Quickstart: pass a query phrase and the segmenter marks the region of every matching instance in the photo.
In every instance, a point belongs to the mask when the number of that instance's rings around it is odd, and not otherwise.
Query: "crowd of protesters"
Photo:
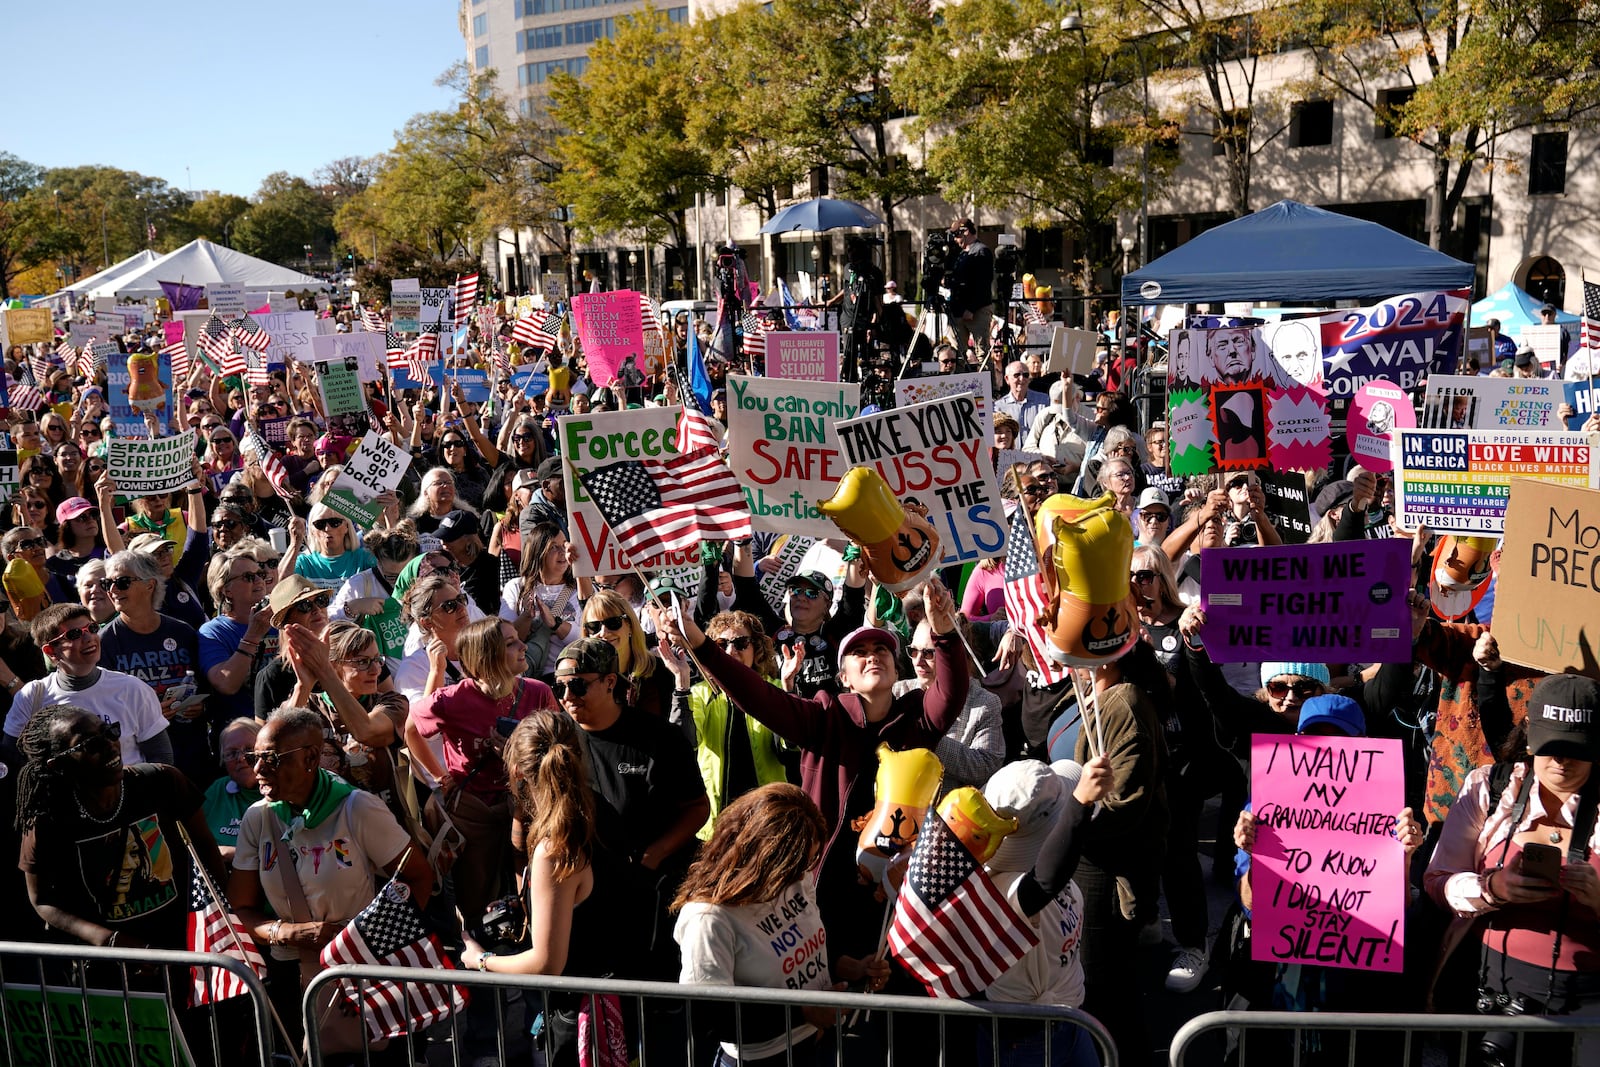
[[[1083,376],[1044,374],[1037,356],[1008,361],[973,278],[990,270],[969,220],[956,220],[963,258],[950,343],[913,342],[903,307],[864,261],[840,293],[860,377],[980,369],[992,377],[995,444],[1038,453],[1002,475],[1007,507],[1034,513],[1054,494],[1109,495],[1138,542],[1128,569],[1141,638],[1120,660],[1049,685],[1007,615],[1004,559],[948,570],[897,596],[876,585],[856,545],[820,541],[770,601],[760,578],[777,567],[773,534],[701,547],[702,584],[667,611],[634,573],[578,577],[556,417],[681,403],[673,377],[597,384],[568,332],[544,352],[515,345],[504,305],[472,326],[465,362],[492,369],[494,349],[549,376],[550,390],[530,395],[497,376],[489,402],[368,385],[370,422],[414,458],[370,530],[320,502],[355,442],[329,430],[311,371],[294,362],[257,384],[196,368],[174,387],[173,432],[194,434],[194,479],[176,493],[129,497],[108,473],[105,368],[74,374],[51,344],[4,353],[11,382],[36,382],[41,405],[8,412],[21,475],[4,514],[0,697],[16,874],[5,879],[11,937],[118,947],[183,948],[191,865],[205,865],[268,957],[268,989],[292,1030],[319,952],[392,876],[406,883],[461,967],[492,972],[924,994],[882,951],[882,899],[858,875],[854,823],[872,811],[880,751],[927,748],[943,763],[943,791],[969,784],[1019,827],[987,864],[996,883],[1042,942],[987,989],[988,1000],[1084,1008],[1108,1027],[1125,1063],[1150,1063],[1156,1018],[1220,1007],[1573,1014],[1600,1004],[1600,882],[1594,866],[1600,685],[1574,675],[1549,678],[1500,660],[1487,611],[1443,618],[1427,599],[1437,537],[1393,524],[1391,483],[1346,461],[1305,477],[1317,541],[1389,536],[1413,541],[1412,663],[1213,662],[1201,640],[1200,555],[1213,548],[1279,544],[1283,531],[1254,475],[1173,477],[1164,422],[1142,424],[1114,360]],[[1414,886],[1402,976],[1251,961],[1249,738],[1262,733],[1399,737],[1407,754],[1405,809],[1394,814]],[[724,1064],[886,1054],[882,1024],[811,1010],[697,1017]],[[713,388],[760,365],[709,322],[673,322],[664,332],[679,345],[701,330]],[[999,1044],[952,1029],[956,1062],[1044,1063],[1037,1034],[1003,1031]],[[578,1063],[579,1004],[553,997],[537,1027],[549,1063]],[[286,417],[283,488],[240,443],[266,419]],[[766,935],[775,916],[826,951],[792,973],[778,967]],[[1523,869],[1523,846],[1545,840],[1572,847],[1554,880]],[[1051,1063],[1097,1062],[1084,1033],[1059,1026]],[[1165,984],[1143,982],[1138,965],[1166,940]],[[321,1027],[329,1051],[360,1048],[336,1017]],[[1077,730],[1079,691],[1096,709],[1098,741]],[[127,352],[159,349],[155,329],[117,339]],[[926,1051],[929,1035],[899,1033],[896,1048]],[[339,330],[361,327],[359,314],[335,310]],[[1490,1033],[1482,1058],[1511,1055]],[[1207,895],[1206,869],[1229,888]],[[1334,1038],[1299,1051],[1329,1056]]]

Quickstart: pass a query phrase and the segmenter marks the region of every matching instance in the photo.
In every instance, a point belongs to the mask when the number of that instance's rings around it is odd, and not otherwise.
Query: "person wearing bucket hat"
[[[969,681],[967,657],[956,631],[955,607],[949,591],[935,579],[922,588],[938,666],[931,687],[895,697],[894,639],[871,629],[854,633],[837,674],[842,693],[823,691],[810,698],[776,691],[759,672],[742,664],[714,644],[687,613],[679,620],[655,608],[658,635],[695,654],[706,677],[726,692],[733,705],[800,749],[802,786],[827,819],[828,837],[818,878],[819,901],[830,922],[829,951],[868,956],[877,952],[883,905],[857,877],[856,834],[849,830],[851,819],[873,810],[879,744],[893,749],[934,748],[964,707]],[[788,648],[780,655],[787,670],[797,667],[801,652]]]

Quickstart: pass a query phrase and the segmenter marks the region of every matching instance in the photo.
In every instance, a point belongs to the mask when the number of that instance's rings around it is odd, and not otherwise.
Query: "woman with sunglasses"
[[[29,526],[42,532],[51,543],[55,542],[59,536],[59,526],[55,518],[53,509],[46,494],[37,488],[29,486],[19,486],[11,498],[11,527]]]
[[[448,469],[454,478],[456,498],[462,502],[459,506],[480,510],[492,470],[473,445],[474,435],[469,432],[469,427],[476,431],[476,437],[482,438],[481,430],[477,430],[475,417],[464,417],[457,413],[441,424],[437,446],[430,457],[435,465]],[[485,438],[479,446],[487,445],[492,450],[492,445]]]
[[[299,676],[285,639],[284,628],[292,622],[316,641],[322,640],[330,624],[329,607],[333,595],[302,576],[291,574],[268,594],[271,624],[279,638],[279,654],[261,665],[251,682],[256,718],[263,720],[275,709],[290,701]],[[308,706],[304,700],[296,700],[290,706]]]
[[[299,524],[291,524],[288,556],[294,559],[294,573],[303,575],[322,588],[335,592],[349,579],[358,573],[375,565],[375,560],[370,551],[358,545],[354,529],[348,519],[319,502],[312,507],[307,524],[312,547],[311,551],[298,550],[296,531],[305,528]]]
[[[710,814],[698,833],[700,840],[710,840],[719,813],[732,802],[756,787],[788,780],[782,752],[788,747],[766,725],[748,717],[730,702],[726,693],[709,679],[691,685],[689,657],[677,652],[668,641],[658,645],[660,658],[672,672],[676,685],[672,700],[672,721],[693,725],[696,756],[711,806]],[[744,666],[755,670],[780,689],[779,666],[774,644],[754,615],[739,611],[724,611],[711,618],[704,627],[710,641]]]
[[[308,495],[312,484],[324,468],[314,445],[318,434],[316,424],[309,418],[298,416],[291,419],[287,427],[287,447],[282,460],[291,484],[303,496]]]
[[[494,617],[464,626],[456,640],[465,679],[438,688],[412,706],[404,727],[407,749],[440,786],[429,799],[423,814],[425,826],[434,834],[444,831],[446,816],[465,839],[462,851],[465,861],[452,867],[457,905],[463,924],[469,928],[480,921],[489,902],[503,894],[509,874],[512,815],[508,780],[500,752],[515,723],[537,710],[556,710],[555,696],[545,683],[523,677],[523,647],[511,624]],[[430,739],[442,740],[443,760],[437,757]]]
[[[73,497],[62,503],[56,510],[58,531],[54,550],[46,564],[64,588],[75,588],[78,571],[91,559],[104,559],[108,554],[100,527],[99,511],[91,501],[80,497]]]
[[[26,622],[48,605],[71,601],[62,585],[50,571],[47,562],[47,541],[43,533],[30,526],[21,526],[6,532],[0,539],[0,557],[5,563],[3,588],[18,618]]]
[[[212,495],[220,494],[221,490],[244,471],[244,461],[238,447],[238,440],[231,429],[225,426],[219,426],[205,433],[206,446],[202,460],[204,479]]]
[[[213,717],[225,720],[254,715],[252,681],[260,664],[270,661],[278,652],[278,636],[271,626],[271,610],[265,596],[264,569],[252,556],[241,552],[224,552],[213,557],[207,570],[207,584],[219,614],[198,629],[200,670],[212,688],[211,708]]]
[[[488,483],[484,497],[484,507],[497,512],[507,510],[514,478],[522,469],[537,469],[549,455],[548,445],[536,421],[524,415],[506,419],[498,444],[501,457]]]
[[[402,620],[413,625],[420,638],[420,645],[394,664],[394,685],[414,707],[435,690],[463,679],[457,642],[462,631],[472,620],[467,613],[470,599],[461,589],[457,575],[447,572],[435,572],[419,578],[408,586],[403,596]]]
[[[48,501],[52,512],[67,498],[68,494],[59,471],[53,458],[42,453],[23,459],[18,469],[18,486],[28,486],[42,492]]]
[[[53,457],[61,445],[70,441],[70,429],[65,419],[54,411],[47,411],[39,420],[42,442],[42,452]]]
[[[522,575],[505,585],[498,616],[511,623],[521,639],[529,643],[538,654],[529,659],[532,672],[546,679],[552,676],[561,649],[574,639],[581,607],[579,581],[572,575],[576,552],[558,526],[549,523],[540,523],[533,527],[522,557]]]
[[[431,534],[435,532],[439,524],[451,511],[456,510],[456,477],[447,467],[433,467],[423,476],[418,496],[406,512],[419,534]]]
[[[583,605],[581,617],[581,637],[600,637],[614,647],[618,654],[620,672],[626,684],[626,690],[619,695],[620,702],[661,719],[667,719],[672,711],[674,681],[671,673],[648,647],[644,630],[634,609],[622,595],[613,590],[597,590]]]
[[[173,542],[180,555],[191,527],[180,510],[172,506],[172,493],[163,492],[130,498],[126,519],[118,526],[103,525],[106,544],[114,552],[125,546],[125,542],[144,533],[154,533]],[[103,520],[112,515],[118,487],[108,474],[102,474],[96,483],[97,501]],[[204,524],[203,496],[200,500],[201,511],[193,517]]]

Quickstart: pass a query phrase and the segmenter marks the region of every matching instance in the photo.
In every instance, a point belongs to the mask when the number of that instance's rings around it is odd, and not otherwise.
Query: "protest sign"
[[[391,325],[394,331],[402,333],[418,333],[420,328],[421,294],[419,279],[393,279],[391,286]]]
[[[1076,375],[1088,374],[1093,368],[1099,335],[1091,331],[1057,325],[1051,327],[1050,350],[1044,369],[1048,373],[1058,373]]]
[[[205,292],[208,309],[226,319],[245,314],[248,309],[248,298],[243,286],[217,283],[205,286]]]
[[[1579,381],[1562,382],[1563,398],[1573,409],[1575,414],[1566,420],[1566,425],[1569,430],[1581,430],[1588,419],[1597,409],[1596,396],[1593,380],[1584,379]]]
[[[315,313],[296,311],[253,314],[252,319],[270,336],[271,342],[265,355],[268,368],[284,367],[286,358],[304,362],[312,359],[314,355],[312,340],[316,333],[317,317]]]
[[[354,357],[315,363],[315,367],[329,433],[354,437],[366,434],[369,425],[368,412],[359,374],[359,360]]]
[[[814,538],[796,534],[780,536],[776,539],[768,557],[778,561],[777,568],[762,574],[759,583],[760,590],[774,612],[785,618],[787,606],[787,582],[797,573],[804,558],[816,542]]]
[[[1385,472],[1391,469],[1390,445],[1396,429],[1414,428],[1416,424],[1415,410],[1408,394],[1387,382],[1369,382],[1357,391],[1348,411],[1346,425],[1349,454],[1364,468],[1376,472]]]
[[[97,296],[92,299],[91,305],[91,309],[97,316],[103,312],[111,312],[116,307],[115,296]]]
[[[1475,360],[1482,368],[1487,368],[1493,359],[1493,340],[1490,330],[1486,327],[1473,326],[1469,328],[1468,332],[1466,352],[1470,360]]]
[[[1203,637],[1208,655],[1214,662],[1231,663],[1277,660],[1324,662],[1410,662],[1412,649],[1407,593],[1410,587],[1410,542],[1393,538],[1332,543],[1207,549],[1201,556],[1202,603],[1207,619]]]
[[[410,464],[411,455],[382,436],[369,430],[363,436],[356,450],[345,463],[343,469],[321,500],[324,505],[348,519],[359,528],[370,530],[381,513],[381,508],[372,502],[380,493],[397,489]]]
[[[1404,914],[1408,900],[1404,848],[1393,835],[1398,814],[1405,805],[1401,741],[1391,739],[1255,734],[1251,742],[1252,802],[1256,826],[1249,878],[1252,894],[1252,960],[1271,963],[1304,964],[1397,973],[1404,968]]]
[[[182,1031],[176,1023],[162,993],[16,983],[3,986],[3,1006],[10,1067],[52,1067],[60,1063],[160,1065],[164,1067],[193,1067],[193,1058]]]
[[[106,328],[112,336],[119,336],[126,332],[126,318],[118,312],[107,312],[96,312],[96,322]]]
[[[1600,655],[1596,633],[1600,626],[1600,491],[1520,479],[1511,486],[1496,584],[1494,631],[1503,659],[1551,673],[1572,671],[1600,679]]]
[[[268,296],[268,300],[264,311],[259,310],[254,314],[269,314],[295,312],[300,310],[299,300],[292,296],[282,296],[273,294]]]
[[[824,382],[837,382],[839,378],[839,333],[827,331],[774,331],[766,335],[766,373],[771,378]]]
[[[1267,504],[1267,511],[1285,544],[1306,544],[1313,528],[1309,506],[1308,493],[1304,477],[1300,473],[1265,470],[1257,472]]]
[[[1508,488],[1514,479],[1534,478],[1565,485],[1600,489],[1600,435],[1576,435],[1563,431],[1401,430],[1394,444],[1396,518],[1407,530],[1424,523],[1437,532],[1496,534],[1502,533]]]
[[[0,449],[0,506],[9,503],[15,494],[20,482],[20,463],[17,450],[13,448]]]
[[[435,334],[447,333],[449,328],[453,323],[453,288],[421,288],[419,297],[418,333]]]
[[[142,330],[149,320],[147,310],[144,306],[136,304],[123,304],[117,306],[116,310],[122,317],[125,330]]]
[[[325,313],[331,310],[331,298],[325,293],[316,293],[313,299],[315,310],[319,313]]]
[[[835,420],[854,418],[859,410],[859,385],[824,382],[808,382],[728,375],[728,450],[730,467],[743,488],[755,529],[786,533],[802,533],[821,538],[837,536],[837,527],[814,506],[828,497],[848,467],[841,455]]]
[[[560,274],[542,274],[541,279],[541,289],[546,307],[552,309],[564,298],[565,286],[565,279]]]
[[[111,329],[109,325],[104,323],[86,323],[79,321],[75,321],[68,324],[68,339],[70,344],[79,348],[97,341],[108,343],[111,339]]]
[[[603,388],[621,378],[628,387],[635,387],[634,377],[642,381],[643,371],[638,365],[643,358],[643,328],[639,294],[630,290],[575,295],[572,300],[572,310],[591,381]]]
[[[18,344],[47,343],[53,341],[53,330],[50,310],[46,307],[31,308],[11,308],[0,312],[0,342],[7,348]]]
[[[384,334],[358,331],[341,334],[315,335],[310,338],[311,348],[310,360],[314,362],[355,358],[358,362],[361,382],[372,382],[381,381],[386,352],[386,339]]]
[[[291,420],[291,416],[281,416],[272,418],[261,418],[257,420],[257,427],[264,440],[270,445],[285,445],[288,440],[288,424]]]
[[[682,408],[653,408],[562,416],[557,421],[557,432],[564,463],[565,490],[571,542],[579,550],[573,570],[577,576],[613,575],[628,572],[633,562],[642,570],[671,569],[698,560],[698,546],[684,552],[668,553],[634,562],[618,546],[608,526],[576,476],[620,461],[668,457],[678,452],[676,426]]]
[[[963,394],[908,407],[893,409],[834,424],[847,467],[874,467],[902,505],[917,503],[927,507],[927,521],[939,532],[944,566],[1000,555],[1006,547],[1007,525],[988,450],[982,444],[977,397]]]
[[[84,354],[90,361],[97,373],[103,369],[108,373],[111,361],[121,355],[120,349],[116,341],[97,341],[87,345]]]
[[[1398,296],[1371,307],[1333,311],[1320,316],[1322,372],[1326,395],[1332,398],[1348,398],[1369,381],[1386,380],[1406,392],[1417,388],[1429,373],[1455,373],[1463,348],[1469,292],[1463,290],[1422,292]],[[1283,327],[1313,320],[1289,320]]]
[[[1520,342],[1522,346],[1531,348],[1545,369],[1549,370],[1552,366],[1557,366],[1566,355],[1562,343],[1562,327],[1558,324],[1537,324],[1522,327],[1520,334]]]
[[[117,436],[145,438],[150,436],[145,419],[145,413],[155,414],[163,430],[168,427],[175,413],[172,392],[170,356],[166,352],[123,354],[112,346],[106,353],[110,411]]]
[[[994,448],[993,411],[990,388],[990,376],[985,372],[969,372],[895,381],[896,408],[902,408],[946,397],[965,394],[974,396],[978,404],[978,419],[982,424],[985,447]]]
[[[1428,428],[1453,429],[1559,429],[1557,409],[1566,399],[1562,382],[1547,379],[1497,378],[1478,376],[1434,375],[1428,379],[1421,424]]]
[[[118,493],[129,498],[178,491],[193,481],[194,437],[190,432],[153,440],[143,440],[115,437],[106,441],[108,474],[116,484]]]

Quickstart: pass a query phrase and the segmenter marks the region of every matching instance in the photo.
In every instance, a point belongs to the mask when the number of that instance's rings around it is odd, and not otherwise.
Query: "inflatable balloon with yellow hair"
[[[926,510],[915,503],[901,504],[874,467],[853,467],[840,479],[831,498],[818,502],[817,508],[851,539],[861,545],[870,572],[884,588],[897,594],[924,581],[939,564],[942,556],[940,536],[926,518]]]
[[[1041,576],[1050,602],[1041,620],[1047,636],[1047,654],[1058,664],[1088,668],[1115,661],[1131,649],[1140,631],[1129,578],[1134,533],[1127,517],[1114,509],[1114,497],[1108,493],[1092,501],[1061,494],[1046,499],[1035,517],[1035,535],[1041,562]]]
[[[936,810],[955,836],[967,847],[979,864],[987,863],[993,856],[1006,836],[1018,829],[1019,823],[1016,818],[999,815],[979,789],[967,785],[951,791],[939,803]]]
[[[1487,593],[1487,583],[1493,573],[1498,539],[1494,537],[1459,535],[1449,535],[1439,538],[1434,551],[1428,591],[1431,608],[1442,620],[1454,620],[1464,617],[1478,605]]]
[[[858,832],[856,855],[859,875],[864,883],[881,885],[892,894],[899,884],[887,884],[885,879],[890,869],[890,861],[903,853],[908,854],[933,804],[943,773],[942,764],[930,749],[913,749],[897,752],[881,744],[877,751],[879,763],[875,782],[876,802],[872,813],[852,821],[852,828]],[[896,875],[903,875],[903,868],[899,868]]]

